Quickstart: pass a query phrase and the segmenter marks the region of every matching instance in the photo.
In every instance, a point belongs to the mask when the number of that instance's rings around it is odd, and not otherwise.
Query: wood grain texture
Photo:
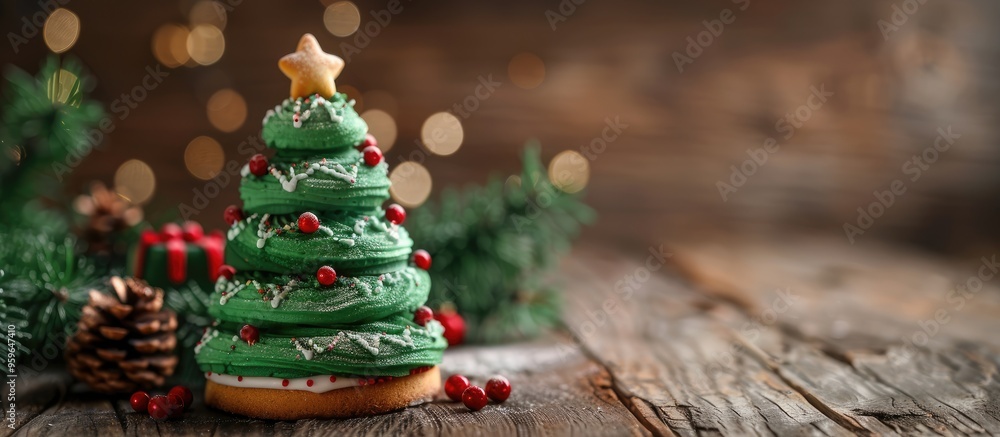
[[[749,305],[741,310],[753,315],[772,310],[775,288],[794,294],[793,304],[766,326],[756,340],[740,339],[785,381],[841,425],[860,434],[907,434],[981,435],[1000,433],[1000,386],[995,377],[998,364],[998,290],[987,269],[979,272],[984,258],[956,264],[887,247],[852,248],[834,240],[809,240],[782,243],[728,242],[724,248],[699,244],[677,248],[683,265],[691,278],[717,293],[739,293]],[[982,273],[984,285],[980,291],[965,295],[961,287]],[[983,254],[990,263],[994,255]]]
[[[656,434],[701,435],[847,435],[848,431],[823,414],[752,355],[745,352],[734,332],[724,324],[706,315],[704,308],[712,305],[676,281],[654,274],[647,276],[641,273],[651,265],[617,259],[598,260],[588,256],[588,263],[568,265],[567,275],[602,291],[575,294],[565,322],[588,351],[611,372],[618,394]],[[629,276],[637,279],[631,293],[615,283],[619,277],[627,283]]]

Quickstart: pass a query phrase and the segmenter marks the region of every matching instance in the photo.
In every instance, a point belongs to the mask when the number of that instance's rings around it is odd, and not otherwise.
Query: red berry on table
[[[317,270],[316,277],[319,283],[325,286],[330,286],[336,281],[337,275],[335,271],[332,267],[326,266],[322,266]]]
[[[186,221],[183,225],[182,237],[185,241],[192,242],[200,240],[204,237],[204,232],[202,227],[199,223],[192,221]]]
[[[246,324],[240,329],[239,333],[241,339],[245,341],[251,346],[258,342],[260,337],[258,328],[248,324]]]
[[[382,151],[376,146],[368,146],[362,150],[364,157],[365,164],[369,166],[373,167],[377,165],[382,161],[383,157]]]
[[[242,209],[234,205],[230,205],[225,209],[224,214],[224,219],[227,224],[231,226],[235,223],[244,219],[245,217]]]
[[[483,389],[477,386],[470,386],[464,390],[462,394],[462,403],[468,408],[473,411],[477,411],[483,408],[488,402],[486,393]]]
[[[319,229],[320,223],[318,217],[314,214],[310,212],[305,212],[300,215],[298,219],[298,227],[302,232],[311,234],[315,232]]]
[[[443,326],[444,330],[443,336],[447,341],[450,346],[456,346],[462,343],[466,332],[466,325],[464,319],[457,313],[452,310],[450,311],[440,311],[434,314],[434,318]]]
[[[416,266],[424,270],[428,270],[431,266],[431,256],[426,250],[420,249],[413,252],[413,261]]]
[[[156,420],[163,420],[169,417],[171,413],[171,410],[166,396],[158,395],[153,397],[149,400],[148,407],[148,412],[151,417]]]
[[[405,221],[406,217],[406,213],[405,209],[401,206],[397,204],[393,204],[386,208],[385,212],[385,216],[387,220],[394,224],[399,225]]]
[[[444,388],[446,395],[455,402],[461,401],[463,392],[469,387],[470,383],[467,377],[457,374],[451,376],[445,381]]]
[[[167,401],[167,405],[169,409],[169,418],[178,417],[182,415],[184,411],[185,407],[184,401],[179,395],[171,393],[171,394],[166,395]]]
[[[496,402],[501,403],[505,401],[509,397],[511,390],[510,382],[504,376],[496,375],[487,382],[485,391],[489,398]]]
[[[184,408],[188,408],[192,405],[193,399],[193,394],[190,389],[184,386],[174,386],[168,393],[168,397],[171,395],[177,395],[183,402]]]
[[[223,277],[228,280],[232,280],[236,272],[235,268],[229,265],[221,265],[218,270],[217,275]]]
[[[421,306],[415,311],[414,316],[414,322],[421,326],[425,326],[427,322],[433,319],[434,315],[432,310],[426,306]]]
[[[147,412],[148,404],[150,400],[148,393],[141,391],[136,391],[130,398],[130,403],[133,410],[137,412]]]
[[[268,171],[268,166],[269,164],[267,158],[262,154],[255,154],[250,158],[249,163],[249,169],[252,174],[256,176],[264,176]]]
[[[373,146],[377,147],[378,144],[376,138],[372,134],[368,133],[365,138],[357,147],[358,150],[362,150],[367,147]]]

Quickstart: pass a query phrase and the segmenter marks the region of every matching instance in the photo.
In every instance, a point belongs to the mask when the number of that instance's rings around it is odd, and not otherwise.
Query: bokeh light
[[[361,116],[367,124],[369,128],[369,132],[375,137],[381,150],[384,152],[391,149],[397,137],[397,128],[396,123],[392,116],[384,111],[376,109],[369,109],[361,114]]]
[[[196,3],[191,9],[189,13],[189,21],[191,26],[206,25],[210,25],[224,31],[227,21],[227,14],[224,6],[219,2],[212,0],[204,0]]]
[[[153,54],[160,63],[169,68],[175,68],[185,64],[190,60],[186,45],[189,32],[187,28],[183,26],[172,24],[166,24],[159,27],[154,34],[152,46]]]
[[[424,123],[421,130],[421,138],[423,143],[430,152],[435,154],[444,156],[454,154],[460,147],[464,137],[463,129],[460,120],[452,114],[447,112],[439,112],[430,116]]]
[[[74,73],[61,68],[58,74],[49,80],[47,87],[47,93],[49,98],[53,103],[66,104],[72,91],[74,86],[79,79]]]
[[[571,150],[566,150],[556,155],[550,163],[548,170],[549,178],[553,185],[557,188],[567,193],[575,193],[580,191],[585,188],[589,180],[590,172],[589,161],[578,152]]]
[[[323,19],[324,24],[327,30],[332,34],[339,37],[346,37],[356,32],[360,25],[361,19],[360,13],[356,5],[349,1],[340,1],[330,5],[325,9]]]
[[[517,189],[521,187],[522,181],[520,175],[511,175],[506,179],[504,184],[506,189],[511,190]]]
[[[529,53],[520,53],[511,59],[508,66],[508,75],[511,81],[517,86],[523,89],[532,89],[538,86],[544,81],[546,73],[544,62],[536,55]]]
[[[371,90],[363,94],[366,108],[373,109],[380,109],[395,117],[398,112],[398,104],[396,100],[389,92],[382,90]]]
[[[425,167],[418,163],[411,161],[407,161],[402,163],[394,168],[389,176],[391,182],[390,193],[393,199],[400,204],[406,207],[417,207],[424,203],[430,195],[432,187],[432,179],[430,173]]]
[[[184,159],[187,170],[194,176],[200,179],[207,180],[211,179],[220,173],[224,164],[224,152],[221,146],[215,139],[205,136],[200,136],[193,139],[187,146],[184,153]]]
[[[70,49],[77,42],[80,32],[80,22],[79,18],[75,13],[63,8],[58,8],[52,12],[46,20],[43,27],[43,38],[47,47],[54,53],[62,53]]]
[[[206,105],[207,116],[211,124],[216,128],[223,132],[232,132],[240,128],[246,120],[247,114],[247,106],[243,97],[237,92],[231,89],[223,89],[214,93],[209,99]]]
[[[154,173],[150,166],[142,161],[135,159],[124,162],[116,171],[114,178],[115,191],[120,195],[135,204],[142,204],[148,201],[152,196],[155,190],[156,183]]]
[[[190,58],[198,64],[203,65],[210,65],[218,61],[224,53],[225,47],[225,40],[221,30],[214,26],[210,25],[198,25],[191,30],[187,37],[186,48]]]

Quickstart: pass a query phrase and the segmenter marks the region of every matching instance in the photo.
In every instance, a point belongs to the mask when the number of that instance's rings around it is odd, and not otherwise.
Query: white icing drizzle
[[[249,217],[243,220],[237,221],[227,232],[227,238],[230,242],[237,237],[243,229],[245,229],[248,223],[253,219],[257,217],[257,214],[254,214]]]
[[[243,164],[245,165],[241,168],[240,173],[241,177],[245,178],[250,174],[249,165],[250,164]]]
[[[367,297],[371,297],[373,292],[372,287],[365,282],[354,278],[354,284],[358,286],[355,288],[359,288],[359,293]]]
[[[287,379],[268,377],[253,377],[247,376],[243,377],[232,375],[213,373],[206,373],[205,378],[215,383],[228,386],[254,388],[262,388],[284,390],[299,390],[317,393],[322,393],[338,389],[360,386],[359,378],[338,377],[330,375],[319,375],[308,377]],[[288,381],[286,386],[284,381]],[[309,381],[312,381],[311,387]]]
[[[386,224],[381,222],[378,218],[371,216],[365,216],[356,221],[353,228],[353,233],[359,237],[364,236],[364,230],[369,227],[379,231],[383,231],[393,242],[398,242],[399,238],[399,226],[394,224]]]
[[[216,284],[216,291],[221,293],[220,300],[220,305],[224,305],[247,285],[227,281],[224,277],[220,277]]]
[[[213,339],[219,335],[219,331],[214,329],[207,329],[204,333],[202,337],[196,345],[195,344],[194,350],[195,354],[199,354],[203,347],[212,339]]]
[[[263,249],[265,245],[267,239],[276,234],[273,229],[267,229],[268,227],[267,222],[270,217],[270,214],[264,214],[261,219],[258,225],[257,236],[258,236],[257,247],[259,249]]]
[[[317,171],[324,173],[352,184],[355,183],[358,175],[358,168],[357,164],[351,164],[351,172],[338,163],[330,163],[322,162],[320,163],[312,163],[302,173],[296,173],[294,166],[289,168],[287,176],[275,168],[271,167],[270,174],[278,180],[284,190],[288,192],[293,192],[296,190],[298,181],[307,178]]]
[[[292,343],[301,354],[304,359],[311,360],[315,355],[315,354],[324,352],[329,346],[326,348],[315,343],[314,339],[308,339],[304,342],[300,340],[293,339]]]
[[[266,123],[275,115],[288,111],[292,111],[292,124],[294,128],[301,128],[304,122],[310,118],[315,110],[320,107],[326,110],[331,121],[335,123],[341,123],[343,120],[343,115],[339,110],[347,106],[353,107],[356,103],[353,99],[338,108],[335,103],[331,102],[320,96],[313,95],[306,98],[297,98],[294,100],[286,99],[265,115],[263,122]],[[305,111],[302,111],[304,102],[306,106]]]
[[[378,355],[382,340],[395,344],[407,347],[414,347],[414,342],[411,336],[411,330],[407,325],[402,335],[402,339],[398,338],[382,333],[373,335],[369,338],[365,338],[364,334],[352,333],[346,333],[347,337],[373,355]]]
[[[293,290],[298,283],[299,282],[293,279],[287,284],[279,289],[279,287],[273,284],[267,284],[267,289],[273,296],[271,299],[271,306],[276,309],[285,298],[289,292]]]

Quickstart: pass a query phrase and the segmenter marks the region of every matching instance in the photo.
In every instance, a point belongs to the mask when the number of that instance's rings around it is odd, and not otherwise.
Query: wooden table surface
[[[514,392],[508,401],[471,414],[459,404],[442,400],[390,414],[349,420],[281,422],[251,420],[211,410],[199,403],[184,419],[158,423],[130,410],[127,400],[111,401],[69,385],[66,378],[55,373],[20,384],[16,431],[3,427],[0,435],[380,435],[384,434],[513,435],[789,435],[918,435],[1000,435],[1000,384],[996,377],[1000,359],[1000,292],[992,281],[994,253],[981,254],[987,261],[952,262],[893,247],[853,247],[839,241],[804,239],[781,242],[732,241],[663,246],[665,263],[653,255],[661,245],[618,252],[595,245],[580,246],[563,264],[561,277],[567,288],[564,330],[531,343],[484,347],[459,347],[445,354],[444,374],[460,372],[477,381],[499,372],[511,379]]]

